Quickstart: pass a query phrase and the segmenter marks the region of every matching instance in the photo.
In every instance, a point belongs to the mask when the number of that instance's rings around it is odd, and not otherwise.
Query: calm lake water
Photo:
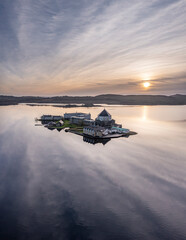
[[[100,143],[94,145],[83,141],[82,137],[62,131],[51,131],[43,127],[35,126],[35,118],[45,114],[60,114],[77,111],[90,112],[93,118],[104,108],[99,107],[93,108],[81,108],[65,109],[57,107],[45,106],[34,107],[23,105],[17,106],[6,106],[0,107],[1,116],[0,141],[0,239],[5,240],[54,240],[82,240],[86,239],[103,240],[177,240],[186,239],[186,106],[107,106],[106,108],[111,114],[114,119],[125,127],[137,132],[139,134],[125,138],[113,139],[104,145]]]

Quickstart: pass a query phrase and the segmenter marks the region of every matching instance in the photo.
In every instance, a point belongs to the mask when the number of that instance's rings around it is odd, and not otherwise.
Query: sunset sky
[[[168,95],[178,93],[186,94],[186,0],[179,0],[90,0],[0,0],[0,94],[17,95],[96,95],[106,93],[129,94],[164,94]]]

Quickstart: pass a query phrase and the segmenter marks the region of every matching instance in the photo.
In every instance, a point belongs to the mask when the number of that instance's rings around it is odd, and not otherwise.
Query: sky
[[[112,93],[119,94],[186,94],[186,0],[90,0],[0,0],[0,94],[7,95],[38,95],[43,96],[66,95],[95,95]]]

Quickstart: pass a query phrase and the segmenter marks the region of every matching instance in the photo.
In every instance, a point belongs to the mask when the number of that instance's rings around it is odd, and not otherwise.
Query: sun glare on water
[[[147,88],[150,86],[150,83],[148,82],[144,82],[143,85],[146,89]]]

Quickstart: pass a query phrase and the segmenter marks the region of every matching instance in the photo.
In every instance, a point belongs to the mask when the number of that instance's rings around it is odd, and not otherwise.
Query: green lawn
[[[77,130],[79,132],[83,132],[83,127],[80,126],[75,124],[71,124],[69,120],[64,120],[64,124],[60,127],[54,127],[57,128],[62,128],[60,129],[69,128],[75,130]]]

